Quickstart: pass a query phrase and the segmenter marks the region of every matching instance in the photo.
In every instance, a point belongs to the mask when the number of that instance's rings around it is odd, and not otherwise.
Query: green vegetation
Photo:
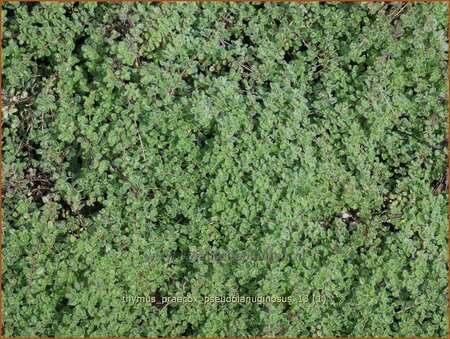
[[[3,323],[5,336],[241,336],[429,336],[448,336],[447,265],[447,59],[447,3],[172,3],[3,3]],[[204,297],[237,296],[290,298],[292,302],[166,303],[163,297]],[[131,302],[140,295],[149,298],[149,302]]]

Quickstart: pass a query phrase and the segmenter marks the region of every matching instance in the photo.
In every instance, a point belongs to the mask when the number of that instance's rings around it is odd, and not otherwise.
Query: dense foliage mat
[[[3,3],[3,323],[6,336],[447,336],[447,46],[447,4],[443,3],[180,3],[168,4],[146,3]],[[245,298],[237,303],[222,298],[211,302],[167,302],[167,296],[206,298],[232,296]]]

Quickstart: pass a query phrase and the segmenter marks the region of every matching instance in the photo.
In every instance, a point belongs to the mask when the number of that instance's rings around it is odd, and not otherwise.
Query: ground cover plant
[[[448,337],[447,286],[447,3],[3,3],[2,98],[3,327],[5,336],[128,336],[132,337],[183,336],[285,336],[394,336]]]

